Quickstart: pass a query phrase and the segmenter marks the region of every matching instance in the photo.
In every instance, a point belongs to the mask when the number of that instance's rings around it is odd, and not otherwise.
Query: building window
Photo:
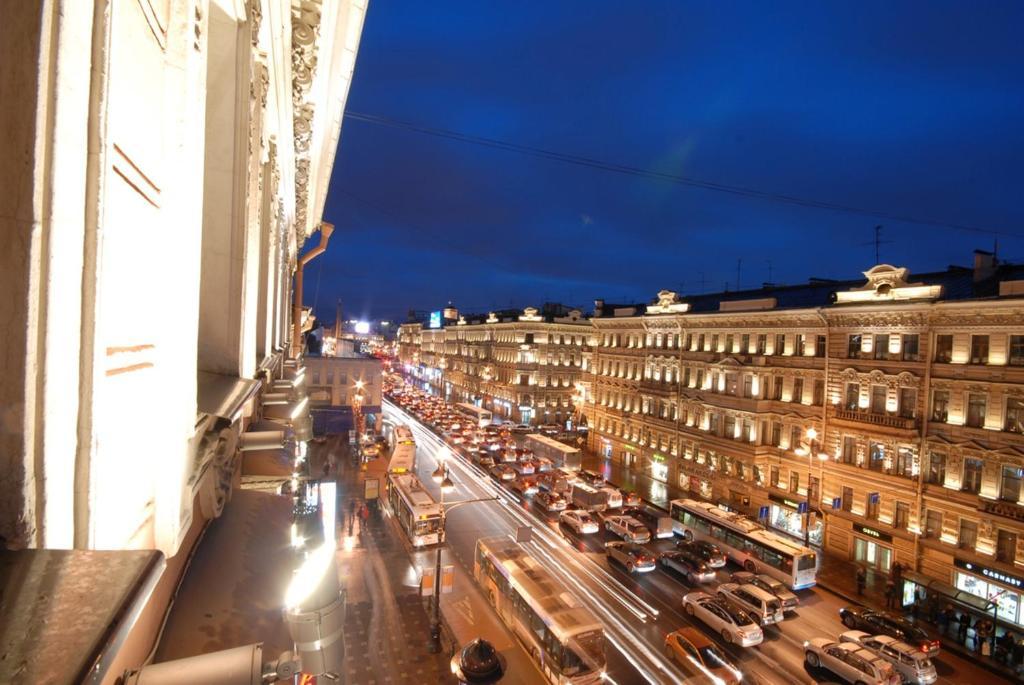
[[[808,500],[813,503],[820,503],[820,488],[819,479],[816,477],[809,477],[808,494]]]
[[[711,338],[711,351],[715,352],[719,351],[719,334],[713,334]]]
[[[977,522],[965,518],[961,518],[958,540],[958,547],[972,550],[976,548],[978,527]]]
[[[942,530],[942,521],[943,517],[942,512],[931,509],[927,510],[926,521],[924,536],[928,538],[937,538],[941,536]]]
[[[803,432],[801,428],[796,426],[791,427],[790,445],[790,449],[795,450],[799,448],[801,443]]]
[[[896,502],[895,506],[893,523],[893,527],[897,529],[906,530],[909,524],[909,504],[902,502]]]
[[[772,399],[774,400],[781,401],[782,397],[783,385],[783,379],[780,377],[772,377]]]
[[[951,361],[953,345],[953,335],[945,334],[947,335],[936,335],[936,341],[935,354],[934,361],[941,363],[947,363]]]
[[[734,334],[727,334],[726,337],[725,347],[724,351],[731,354],[734,350]]]
[[[878,518],[880,497],[879,493],[868,493],[866,500],[865,518],[872,520],[877,520]]]
[[[989,335],[971,335],[971,347],[970,364],[988,364],[989,342]]]
[[[822,405],[824,401],[824,381],[821,379],[816,379],[814,383],[813,394],[813,405]]]
[[[876,360],[883,360],[888,358],[889,334],[875,334],[874,339],[873,358]]]
[[[931,420],[938,422],[946,422],[948,418],[948,409],[950,394],[948,390],[933,390],[932,411]]]
[[[983,463],[981,459],[969,457],[964,459],[962,486],[963,491],[977,494],[980,490],[982,478]]]
[[[1016,558],[1017,538],[1017,534],[1006,530],[1000,529],[997,535],[997,542],[996,559],[1001,562],[1014,564]]]
[[[897,448],[895,469],[894,470],[897,475],[908,477],[913,476],[913,468],[914,454],[912,449],[904,447]]]
[[[1018,366],[1024,365],[1024,335],[1011,335],[1009,338],[1009,354],[1008,361],[1009,365]]]
[[[851,334],[848,338],[848,351],[847,356],[854,359],[859,358],[861,354],[862,338],[861,334]]]
[[[826,356],[826,336],[822,335],[817,335],[815,343],[815,356],[822,357]]]
[[[791,401],[799,403],[802,402],[803,396],[803,388],[804,380],[801,376],[796,378],[794,378],[792,396]]]
[[[857,447],[856,438],[852,436],[844,436],[842,442],[841,457],[841,461],[846,464],[856,464],[856,459]]]
[[[743,334],[741,337],[741,346],[740,353],[745,355],[750,353],[750,334]]]
[[[1020,433],[1024,432],[1024,400],[1017,398],[1008,397],[1006,400],[1006,414],[1004,426],[1004,430],[1011,432]]]
[[[850,487],[843,487],[841,497],[841,509],[846,512],[852,512],[853,494],[853,489]]]
[[[877,414],[885,414],[886,397],[887,391],[886,386],[880,385],[873,385],[871,388],[871,393],[870,412]]]
[[[774,446],[779,447],[781,443],[781,434],[782,426],[780,422],[773,421],[771,425],[771,435],[770,444]]]
[[[846,409],[851,410],[857,409],[859,405],[859,396],[860,390],[859,383],[847,383],[846,388]]]
[[[914,388],[900,388],[899,395],[899,412],[901,417],[906,418],[914,418],[916,415],[916,403],[917,393]]]
[[[805,353],[805,334],[797,334],[795,337],[794,354],[802,357]]]
[[[795,493],[799,491],[800,474],[796,471],[791,471],[790,475],[790,479],[789,486],[791,492]]]
[[[752,398],[753,396],[752,385],[753,387],[753,377],[750,375],[745,375],[743,381],[743,397],[748,398]]]
[[[781,355],[785,353],[785,334],[776,334],[775,339],[775,346],[774,353],[777,355]]]
[[[869,457],[868,466],[871,470],[880,471],[884,471],[885,461],[885,449],[883,443],[873,442],[869,442],[869,448],[868,453]]]
[[[905,361],[920,361],[919,346],[919,334],[905,334],[902,338],[902,359]]]
[[[780,470],[778,466],[770,466],[770,486],[778,489],[780,477]]]
[[[697,350],[701,351],[705,351],[705,334],[702,333],[697,336]]]
[[[1001,479],[1000,500],[1017,503],[1020,500],[1021,492],[1022,469],[1017,466],[1003,466]]]
[[[946,454],[932,451],[929,456],[928,468],[926,474],[926,481],[932,484],[943,485],[945,481],[946,459]]]
[[[970,393],[968,396],[968,405],[966,423],[967,426],[975,428],[982,428],[984,425],[987,399],[985,394],[978,393]]]
[[[759,334],[757,337],[757,354],[762,355],[766,354],[766,346],[767,334]]]
[[[727,438],[731,439],[735,437],[735,427],[736,421],[735,417],[731,415],[727,415],[725,418],[724,425],[725,432],[724,434]]]
[[[719,414],[715,413],[709,413],[709,432],[715,435],[719,435]]]

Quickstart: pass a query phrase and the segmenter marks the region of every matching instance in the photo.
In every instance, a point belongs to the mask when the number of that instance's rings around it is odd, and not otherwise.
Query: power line
[[[547,149],[407,122],[383,116],[356,112],[346,112],[344,117],[357,121],[406,130],[424,134],[522,154],[529,156],[622,174],[662,181],[750,198],[810,208],[823,209],[914,224],[940,227],[967,232],[1018,238],[1024,238],[1023,234],[970,225],[945,222],[874,210],[837,203],[763,191],[751,188],[720,183],[635,167]]]

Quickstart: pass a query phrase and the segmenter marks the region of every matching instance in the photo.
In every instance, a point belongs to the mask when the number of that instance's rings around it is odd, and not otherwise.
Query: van
[[[608,486],[599,488],[601,492],[605,493],[606,497],[606,507],[612,509],[621,507],[623,502],[621,492],[613,487]]]
[[[739,585],[735,583],[724,583],[718,587],[718,595],[735,603],[752,614],[762,626],[766,626],[782,622],[784,616],[781,601],[776,597],[752,584]]]
[[[572,490],[571,501],[575,506],[588,511],[603,511],[607,506],[607,494],[581,482],[573,483]]]

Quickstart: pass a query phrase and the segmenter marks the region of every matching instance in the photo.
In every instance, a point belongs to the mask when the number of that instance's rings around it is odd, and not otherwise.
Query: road
[[[514,533],[518,526],[531,526],[535,539],[524,546],[602,620],[610,647],[607,651],[609,681],[619,683],[684,683],[684,675],[664,654],[663,641],[666,633],[688,624],[708,633],[701,622],[682,613],[681,596],[693,589],[685,581],[660,569],[633,577],[616,563],[608,563],[602,543],[616,538],[605,532],[581,537],[557,523],[557,519],[494,481],[491,477],[457,453],[412,416],[387,401],[383,410],[387,421],[411,425],[417,442],[417,468],[419,476],[436,500],[441,496],[431,477],[440,456],[446,460],[457,491],[444,496],[448,502],[499,496],[499,501],[479,502],[452,509],[447,519],[447,554],[471,572],[475,541],[481,537]],[[837,617],[843,601],[825,590],[815,589],[799,592],[801,607],[778,626],[765,628],[765,642],[757,648],[741,648],[726,644],[716,635],[709,636],[745,671],[752,683],[830,683],[839,681],[827,671],[806,667],[803,657],[803,641],[813,637],[836,636],[845,629]],[[1001,682],[993,673],[945,652],[934,662],[942,685]],[[672,540],[659,540],[647,546],[657,550],[672,549]],[[728,568],[718,572],[718,582],[728,581]],[[713,594],[713,583],[699,588]]]

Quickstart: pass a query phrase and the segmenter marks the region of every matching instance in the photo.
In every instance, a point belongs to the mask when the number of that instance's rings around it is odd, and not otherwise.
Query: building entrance
[[[892,549],[874,541],[858,537],[854,537],[854,560],[858,562],[869,566],[879,571],[888,573],[891,567],[892,555]]]

